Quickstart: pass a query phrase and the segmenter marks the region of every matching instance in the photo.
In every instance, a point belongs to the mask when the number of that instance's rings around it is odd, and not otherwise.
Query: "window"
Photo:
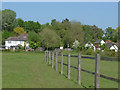
[[[11,41],[8,41],[8,43],[11,43]]]

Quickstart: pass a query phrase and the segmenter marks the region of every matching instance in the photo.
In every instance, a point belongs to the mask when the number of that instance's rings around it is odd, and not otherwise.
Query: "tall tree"
[[[31,41],[35,43],[39,42],[40,44],[40,38],[39,34],[38,34],[33,31],[32,31],[28,33],[28,41],[30,42]]]
[[[2,30],[5,30],[12,31],[13,29],[16,25],[16,13],[13,11],[9,9],[6,9],[2,11]]]
[[[72,22],[71,25],[71,29],[67,31],[67,32],[64,38],[65,48],[68,43],[70,46],[71,47],[74,41],[77,40],[81,43],[83,42],[84,38],[84,34],[81,23],[79,22]]]
[[[16,19],[17,25],[19,27],[25,27],[24,22],[21,18],[17,18],[19,19]]]
[[[85,42],[92,41],[90,42],[94,42],[98,39],[102,39],[102,37],[104,33],[104,31],[96,26],[94,24],[93,26],[87,25],[83,25],[82,27],[85,34],[84,39]]]
[[[113,35],[114,35],[116,30],[111,27],[109,27],[105,29],[105,36],[106,38],[111,40],[112,42],[113,40]]]
[[[24,27],[26,31],[35,31],[36,33],[40,32],[41,28],[41,24],[38,22],[30,21],[26,21],[24,22],[25,26]]]
[[[40,31],[40,36],[42,45],[46,47],[47,48],[54,48],[59,46],[60,44],[60,38],[53,30],[46,28],[41,32]]]

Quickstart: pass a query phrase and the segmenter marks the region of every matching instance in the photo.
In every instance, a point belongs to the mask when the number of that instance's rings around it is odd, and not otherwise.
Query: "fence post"
[[[100,55],[98,54],[96,54],[96,58],[95,67],[95,89],[98,88],[99,88],[99,82],[100,70]]]
[[[68,54],[68,79],[70,79],[70,54]]]
[[[46,64],[48,61],[48,49],[46,52]]]
[[[63,74],[63,53],[61,53],[61,74]]]
[[[51,63],[51,51],[49,51],[49,66]]]
[[[54,68],[54,50],[52,53],[52,68]]]
[[[81,82],[81,54],[79,52],[78,57],[78,83],[80,86]]]
[[[56,52],[56,72],[57,70],[57,50]]]
[[[47,63],[48,65],[49,55],[49,51],[47,51]]]
[[[46,61],[46,50],[45,52],[45,63]]]

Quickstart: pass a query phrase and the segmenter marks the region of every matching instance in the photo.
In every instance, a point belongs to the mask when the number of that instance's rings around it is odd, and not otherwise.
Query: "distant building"
[[[101,45],[105,44],[104,40],[97,40],[96,42],[95,40],[95,45],[96,49],[101,50],[101,48],[99,46],[100,43]]]
[[[20,45],[24,47],[24,46],[29,47],[28,38],[27,39],[28,35],[25,33],[17,37],[9,37],[9,38],[5,40],[5,49],[10,49],[11,47],[15,49],[17,47]]]
[[[116,43],[110,41],[106,41],[106,46],[111,50],[115,50],[113,51],[118,52],[118,48]]]
[[[93,46],[93,42],[92,44],[89,40],[89,42],[85,44],[85,47],[92,48],[94,49],[94,52],[96,50],[94,44]]]

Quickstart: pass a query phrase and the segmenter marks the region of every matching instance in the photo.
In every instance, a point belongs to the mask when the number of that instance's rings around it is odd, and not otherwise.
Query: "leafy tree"
[[[2,10],[0,8],[0,31],[2,31]]]
[[[104,31],[96,26],[94,25],[92,26],[88,25],[84,25],[82,26],[84,33],[85,37],[84,35],[84,41],[87,42],[89,41],[94,42],[99,39],[102,39],[103,37]]]
[[[28,41],[30,42],[31,41],[35,43],[39,42],[40,44],[40,36],[36,33],[33,31],[32,31],[28,33]]]
[[[25,33],[24,28],[20,27],[16,27],[15,29],[14,27],[14,32],[16,35],[17,36],[21,35],[21,34]]]
[[[13,11],[9,9],[6,9],[2,11],[2,30],[5,30],[12,31],[13,29],[16,25],[16,13]]]
[[[61,23],[57,21],[55,20],[57,19],[53,19],[51,23],[53,31],[54,30],[61,30]]]
[[[41,24],[38,22],[29,21],[25,21],[24,24],[24,26],[25,30],[34,31],[37,33],[40,32],[41,28]]]
[[[70,30],[71,26],[71,21],[70,23],[69,19],[66,18],[66,19],[62,21],[61,25],[62,29],[66,30]]]
[[[40,32],[40,36],[42,45],[46,47],[47,48],[54,48],[59,46],[60,44],[60,38],[53,30],[46,28],[45,29],[44,28],[42,32]]]
[[[15,36],[13,32],[5,30],[6,31],[2,32],[2,45],[4,45],[5,39],[9,38],[7,37]]]
[[[70,47],[71,47],[74,41],[77,40],[81,43],[80,44],[84,41],[84,33],[82,29],[82,26],[80,22],[72,22],[71,25],[71,29],[67,31],[67,32],[64,38],[65,48],[69,43]]]
[[[115,29],[112,29],[112,27],[109,27],[105,29],[105,37],[110,40],[113,41],[113,34],[115,33]]]
[[[19,19],[16,19],[17,25],[19,27],[23,27],[24,28],[25,27],[24,22],[21,18],[17,18]]]

